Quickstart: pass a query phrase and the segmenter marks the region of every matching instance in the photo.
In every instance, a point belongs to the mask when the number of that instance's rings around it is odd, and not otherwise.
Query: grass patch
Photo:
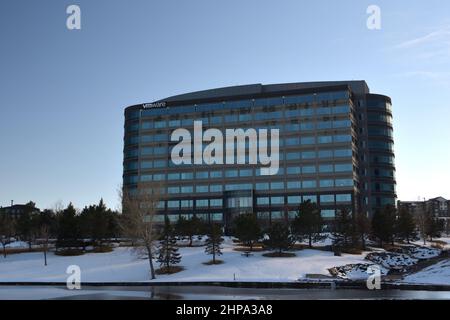
[[[180,272],[184,270],[184,267],[180,266],[172,266],[168,268],[167,267],[163,267],[156,270],[155,269],[155,273],[158,275],[169,274],[174,274]]]
[[[55,251],[55,255],[62,256],[80,256],[84,254],[85,252],[81,249],[60,249]]]
[[[341,252],[343,253],[355,255],[359,255],[362,254],[363,250],[359,248],[342,248]]]
[[[96,253],[106,253],[114,251],[112,250],[114,249],[110,246],[98,246],[94,247],[92,251],[89,252]]]
[[[6,252],[7,255],[12,254],[28,253],[33,252],[42,252],[45,250],[42,248],[32,248],[31,250],[28,248],[8,248],[7,247]],[[3,255],[3,249],[0,249],[0,255]]]
[[[247,252],[245,251],[252,252],[258,252],[265,251],[265,249],[261,246],[254,246],[251,251],[250,248],[251,247],[241,246],[233,248],[234,251],[243,252]]]
[[[296,255],[295,253],[287,252],[269,252],[271,253],[267,253],[263,254],[264,257],[275,258],[279,257],[284,258],[288,258],[297,256]]]
[[[215,262],[212,260],[202,263],[205,265],[219,265],[224,263],[225,262],[221,260],[217,260],[216,258]]]

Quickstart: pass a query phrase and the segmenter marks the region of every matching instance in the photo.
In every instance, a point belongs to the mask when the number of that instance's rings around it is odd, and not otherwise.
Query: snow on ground
[[[390,252],[377,252],[375,253],[369,253],[366,257],[366,259],[385,268],[390,269],[396,269],[403,270],[407,266],[411,266],[417,263],[418,259],[413,258],[406,254]]]
[[[226,263],[208,266],[202,263],[208,261],[212,258],[204,253],[204,247],[182,248],[178,251],[182,254],[181,266],[185,267],[184,271],[175,274],[157,276],[159,281],[233,281],[234,277],[238,281],[295,281],[307,274],[320,274],[329,275],[328,269],[339,265],[363,263],[365,254],[357,255],[351,255],[345,254],[338,258],[331,252],[307,249],[296,251],[296,257],[288,258],[273,258],[263,257],[261,252],[255,252],[251,257],[244,257],[241,252],[234,251],[231,242],[228,238],[224,246],[223,255],[218,258]],[[43,253],[26,253],[10,255],[5,259],[0,258],[0,282],[28,281],[33,282],[65,282],[67,278],[66,270],[69,265],[78,265],[81,269],[81,282],[122,282],[147,281],[149,277],[149,267],[147,259],[140,259],[132,249],[120,247],[109,253],[91,253],[80,256],[70,257],[55,256],[52,252],[48,256],[49,266],[43,267]]]
[[[27,242],[21,241],[16,241],[11,243],[10,243],[6,245],[6,248],[12,248],[16,249],[21,248],[29,248],[29,244]]]
[[[330,271],[330,273],[340,278],[347,279],[356,280],[367,279],[369,275],[374,274],[375,270],[371,268],[375,264],[362,264],[350,264],[333,268]],[[385,276],[388,272],[388,269],[378,266],[381,274]]]
[[[406,254],[412,257],[413,258],[421,260],[426,259],[434,258],[440,255],[442,251],[441,250],[432,248],[415,246],[408,246],[402,248],[402,253]]]
[[[406,276],[401,282],[412,283],[430,284],[443,285],[450,285],[450,259],[448,259],[435,264],[430,266],[416,273]]]

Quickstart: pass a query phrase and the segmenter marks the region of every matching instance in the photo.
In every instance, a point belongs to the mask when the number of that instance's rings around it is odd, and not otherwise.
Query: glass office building
[[[360,211],[368,214],[387,204],[395,204],[396,193],[391,102],[389,97],[371,93],[365,81],[338,81],[263,85],[259,84],[221,88],[178,95],[147,104],[134,105],[125,109],[124,157],[123,166],[123,188],[132,194],[137,192],[151,182],[156,181],[162,186],[159,221],[163,221],[166,214],[172,222],[183,216],[187,218],[195,215],[206,221],[222,222],[228,227],[236,215],[247,212],[255,212],[263,224],[295,218],[300,202],[310,200],[318,204],[325,219],[333,219],[337,211],[345,207],[353,212]],[[276,175],[261,175],[261,164],[191,164],[175,165],[171,158],[171,150],[178,142],[171,142],[171,133],[181,127],[193,132],[194,121],[202,121],[203,129],[216,128],[224,132],[228,128],[279,129],[279,169]]]

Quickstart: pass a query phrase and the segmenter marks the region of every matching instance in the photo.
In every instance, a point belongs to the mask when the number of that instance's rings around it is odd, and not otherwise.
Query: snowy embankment
[[[180,264],[185,270],[175,274],[157,276],[157,281],[183,281],[187,282],[216,281],[247,281],[276,282],[291,282],[304,278],[308,274],[318,274],[329,275],[328,269],[340,265],[364,263],[365,253],[358,255],[349,255],[345,254],[340,257],[334,256],[332,252],[307,249],[295,251],[297,257],[287,258],[270,258],[262,256],[263,252],[256,252],[250,257],[243,256],[242,252],[234,251],[232,241],[228,238],[223,246],[223,255],[219,258],[225,262],[220,265],[204,265],[204,263],[212,258],[204,253],[204,247],[180,248],[182,259]],[[109,253],[91,253],[80,256],[70,257],[55,256],[52,252],[48,256],[49,265],[44,267],[42,253],[25,253],[14,255],[9,255],[6,259],[0,258],[0,282],[65,282],[67,278],[66,270],[69,265],[78,265],[81,269],[81,282],[130,282],[149,281],[149,265],[147,260],[139,258],[132,249],[120,247]]]
[[[405,283],[425,284],[446,285],[450,285],[450,259],[445,260],[430,266],[416,273],[407,276],[401,281]]]

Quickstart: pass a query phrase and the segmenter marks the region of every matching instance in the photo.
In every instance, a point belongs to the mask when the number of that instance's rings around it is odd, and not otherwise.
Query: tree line
[[[54,243],[57,248],[66,248],[85,247],[89,245],[96,247],[102,247],[109,239],[121,236],[119,224],[120,217],[119,213],[107,208],[102,199],[98,204],[87,206],[79,212],[71,203],[65,208],[46,209],[39,213],[25,212],[16,218],[8,214],[0,214],[0,242],[2,246],[4,258],[7,255],[6,246],[14,241],[22,241],[27,243],[30,251],[34,245],[38,245],[44,249],[45,259],[50,242]]]

